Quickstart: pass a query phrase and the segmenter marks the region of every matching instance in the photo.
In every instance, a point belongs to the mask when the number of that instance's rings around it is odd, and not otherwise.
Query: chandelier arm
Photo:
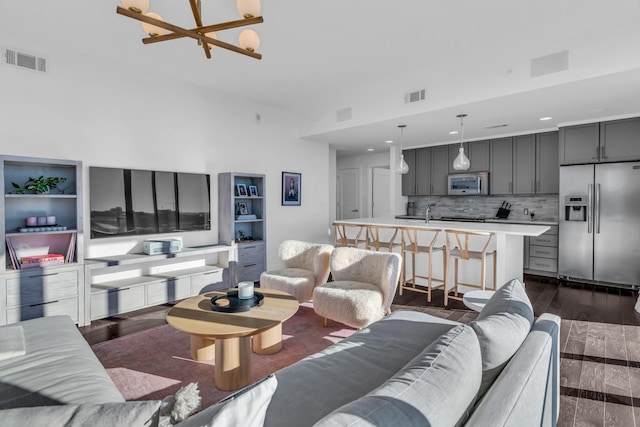
[[[195,22],[199,30],[202,26],[201,13],[200,5],[201,6],[200,0],[189,0],[189,1],[191,7]],[[201,44],[204,50],[207,59],[211,59],[211,55],[209,47],[207,41],[202,41]]]
[[[190,31],[202,33],[214,32],[261,23],[263,22],[263,17],[257,17],[237,20],[190,29]],[[149,44],[186,37],[188,36],[182,34],[173,33],[169,34],[159,36],[143,38],[142,40],[144,44]]]
[[[117,6],[117,13],[139,21],[148,23],[168,30],[177,33],[223,48],[238,53],[258,59],[262,59],[262,55],[254,52],[251,52],[231,44],[210,38],[195,31],[188,30],[178,26],[137,13],[132,12],[127,9]]]

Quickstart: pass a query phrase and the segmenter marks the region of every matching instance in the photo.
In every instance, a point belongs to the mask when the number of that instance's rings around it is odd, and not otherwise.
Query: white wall
[[[390,167],[390,155],[388,151],[384,153],[375,153],[338,158],[336,162],[336,170],[349,169],[359,169],[359,175],[361,217],[371,217],[372,177],[372,167]],[[394,203],[392,201],[390,205],[393,212]]]
[[[2,154],[80,160],[84,166],[84,229],[89,231],[89,166],[122,167],[212,174],[212,231],[183,233],[185,246],[217,243],[217,173],[231,171],[266,174],[268,269],[277,265],[277,247],[282,240],[291,238],[326,242],[329,219],[329,149],[327,145],[300,139],[297,128],[298,118],[285,111],[212,92],[198,86],[155,78],[152,74],[139,74],[135,70],[49,49],[50,69],[49,73],[40,73],[0,64],[0,141]],[[85,233],[85,257],[89,257],[140,250],[141,238],[89,239],[89,233]],[[302,207],[280,206],[281,171],[302,173]],[[8,39],[7,44],[26,51],[38,51],[37,46],[22,45],[29,42]],[[258,124],[256,114],[261,118]]]

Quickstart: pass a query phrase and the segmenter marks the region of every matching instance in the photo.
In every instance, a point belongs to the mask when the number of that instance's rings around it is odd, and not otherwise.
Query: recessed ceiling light
[[[367,151],[371,152],[374,151],[376,151],[372,148],[368,148]]]
[[[552,119],[552,117],[548,116],[544,117],[543,117],[538,120],[542,121],[547,121]]]
[[[458,131],[450,131],[449,134],[451,135],[455,135],[459,133]]]
[[[393,140],[388,140],[384,142],[387,144],[393,144]]]

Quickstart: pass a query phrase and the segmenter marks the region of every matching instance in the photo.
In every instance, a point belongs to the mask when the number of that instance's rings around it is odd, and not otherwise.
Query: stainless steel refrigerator
[[[560,167],[559,222],[559,246],[558,275],[564,278],[633,286],[640,287],[640,162],[619,163],[564,166]]]

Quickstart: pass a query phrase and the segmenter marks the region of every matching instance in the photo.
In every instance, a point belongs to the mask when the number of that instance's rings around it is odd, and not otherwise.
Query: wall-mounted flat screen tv
[[[210,230],[210,175],[204,174],[97,167],[89,167],[90,187],[90,210],[91,238],[98,238],[180,232]]]

